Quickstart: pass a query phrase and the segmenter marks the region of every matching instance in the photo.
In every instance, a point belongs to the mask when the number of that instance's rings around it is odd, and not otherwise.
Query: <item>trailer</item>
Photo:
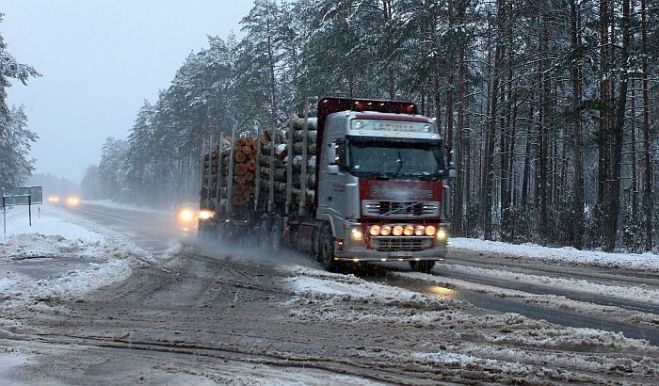
[[[407,261],[414,270],[429,272],[435,262],[445,257],[448,243],[448,224],[446,220],[448,189],[446,182],[448,175],[441,136],[435,121],[417,114],[417,105],[409,102],[338,98],[320,98],[314,118],[307,104],[303,117],[292,117],[286,127],[265,129],[254,136],[240,137],[234,129],[231,133],[221,133],[219,142],[211,146],[203,158],[200,209],[213,215],[200,220],[199,231],[203,237],[219,237],[228,241],[253,240],[264,248],[275,250],[285,245],[315,257],[327,270],[335,271],[352,262],[383,261]]]

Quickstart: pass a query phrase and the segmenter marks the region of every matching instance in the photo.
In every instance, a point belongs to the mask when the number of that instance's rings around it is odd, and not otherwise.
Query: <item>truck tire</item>
[[[327,223],[321,226],[319,233],[318,246],[318,252],[317,259],[326,270],[330,272],[339,272],[341,268],[341,263],[334,259],[335,255],[334,250],[334,237],[332,233],[331,228]]]
[[[435,261],[410,261],[409,263],[412,270],[419,272],[426,273],[430,273],[435,264]]]

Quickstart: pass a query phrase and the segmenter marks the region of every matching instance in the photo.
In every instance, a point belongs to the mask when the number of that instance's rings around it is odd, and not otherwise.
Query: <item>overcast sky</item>
[[[239,22],[252,6],[252,0],[0,0],[0,11],[6,15],[0,26],[0,32],[8,45],[8,51],[22,63],[33,65],[44,77],[30,80],[27,88],[15,80],[9,91],[9,104],[25,105],[32,130],[41,137],[33,148],[33,157],[37,159],[37,172],[47,172],[79,182],[86,168],[99,160],[101,145],[108,136],[125,137],[144,99],[155,100],[158,90],[168,86],[176,71],[190,52],[206,46],[206,35],[225,37],[232,31],[239,35]]]

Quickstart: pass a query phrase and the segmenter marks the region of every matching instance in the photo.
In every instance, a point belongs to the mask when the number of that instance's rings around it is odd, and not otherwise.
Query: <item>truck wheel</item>
[[[435,264],[435,261],[410,261],[409,263],[412,270],[419,272],[426,273],[430,273]]]
[[[328,272],[336,272],[340,271],[341,265],[339,261],[334,260],[335,255],[334,250],[334,238],[331,229],[328,225],[323,225],[320,230],[318,252],[318,260]]]

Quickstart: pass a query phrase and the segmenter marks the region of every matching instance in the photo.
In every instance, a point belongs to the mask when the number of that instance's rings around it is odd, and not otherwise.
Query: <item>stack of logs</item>
[[[315,118],[309,119],[306,145],[307,151],[306,171],[303,171],[303,158],[305,123],[303,118],[293,119],[291,126],[278,130],[274,133],[266,131],[260,138],[261,145],[260,168],[260,179],[261,193],[264,200],[268,198],[271,170],[274,176],[274,201],[275,205],[285,204],[286,200],[286,184],[288,172],[287,168],[288,162],[292,161],[291,201],[295,207],[300,201],[300,195],[302,191],[302,185],[305,184],[305,206],[312,206],[314,201],[316,162],[317,122]],[[271,153],[274,148],[274,167],[271,168]],[[292,143],[292,152],[289,151],[289,143]]]
[[[227,183],[230,174],[229,170],[231,151],[231,137],[224,137],[220,144],[215,146],[212,152],[212,160],[211,173],[209,176],[208,164],[209,154],[204,154],[204,164],[202,186],[202,206],[216,210],[222,208],[225,204],[225,198],[228,190]],[[256,153],[255,139],[250,137],[238,139],[233,150],[233,156],[235,160],[233,174],[233,196],[231,201],[233,206],[237,208],[243,208],[253,195],[255,189]],[[221,184],[218,190],[218,168],[220,155],[222,168]],[[216,197],[217,193],[221,194],[220,208],[215,208]]]
[[[256,150],[254,138],[249,137],[238,139],[234,148],[234,159],[235,163],[234,170],[233,189],[232,206],[239,208],[244,207],[254,193],[255,187],[255,172],[257,167],[256,160]],[[230,151],[226,151],[223,157],[226,157],[223,163],[227,169],[224,176],[228,176],[228,170]]]

